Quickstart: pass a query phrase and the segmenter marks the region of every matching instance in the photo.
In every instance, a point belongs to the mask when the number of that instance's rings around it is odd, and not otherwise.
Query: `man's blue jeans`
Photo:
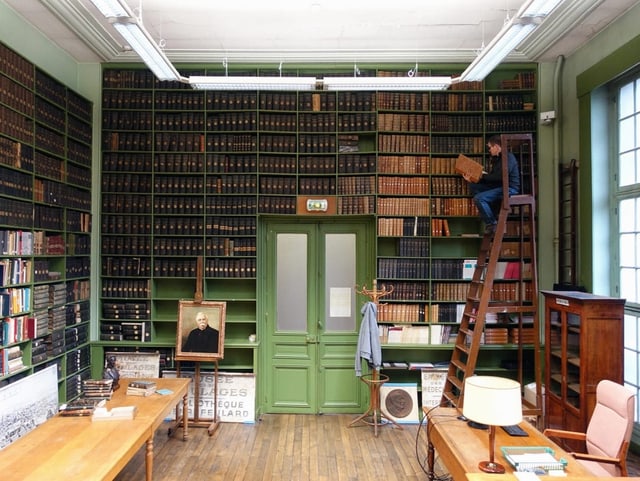
[[[473,200],[479,211],[480,217],[486,225],[492,225],[498,223],[492,208],[498,201],[502,199],[502,187],[491,187],[478,183],[470,183],[470,189],[473,195],[474,195]],[[510,188],[509,193],[510,196],[518,193],[518,189]]]

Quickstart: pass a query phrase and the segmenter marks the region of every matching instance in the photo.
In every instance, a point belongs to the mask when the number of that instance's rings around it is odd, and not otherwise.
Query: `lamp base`
[[[505,468],[501,464],[489,461],[483,461],[479,463],[478,468],[482,471],[487,473],[498,474],[505,474]]]

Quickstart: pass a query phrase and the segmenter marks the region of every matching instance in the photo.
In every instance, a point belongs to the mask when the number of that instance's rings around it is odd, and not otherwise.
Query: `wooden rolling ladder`
[[[470,284],[440,404],[462,409],[464,397],[464,380],[474,374],[485,329],[487,314],[494,314],[511,326],[516,322],[517,344],[518,357],[517,380],[523,385],[525,374],[525,341],[523,337],[524,318],[533,318],[533,364],[536,387],[536,404],[523,400],[523,415],[534,416],[541,421],[542,407],[538,303],[535,214],[535,184],[533,154],[533,140],[531,134],[504,134],[500,137],[502,142],[503,194],[495,233],[485,233],[482,239],[476,267]],[[516,295],[511,298],[500,294],[498,287],[504,284],[493,285],[499,260],[508,257],[519,265],[517,278],[506,283]],[[507,153],[512,151],[520,163],[521,194],[508,196]],[[525,261],[531,264],[529,277],[524,269]],[[503,242],[506,236],[509,242]]]

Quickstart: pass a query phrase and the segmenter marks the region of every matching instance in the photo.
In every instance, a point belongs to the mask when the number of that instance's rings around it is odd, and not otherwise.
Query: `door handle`
[[[318,342],[317,338],[314,336],[306,336],[306,343],[309,344],[317,344]]]

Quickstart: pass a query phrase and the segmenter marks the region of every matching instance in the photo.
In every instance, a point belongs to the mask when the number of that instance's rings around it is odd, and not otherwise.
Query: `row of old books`
[[[254,154],[228,154],[207,154],[206,159],[206,173],[235,173],[253,173],[257,172],[257,156]],[[265,156],[260,156],[261,165],[269,165],[273,163]],[[164,171],[172,171],[172,166],[167,159],[166,167]],[[265,171],[269,172],[271,170],[267,169]]]
[[[153,211],[155,215],[170,215],[174,214],[181,215],[202,215],[204,212],[204,199],[200,196],[162,196],[157,194],[154,196]],[[249,193],[244,191],[245,187],[238,187],[238,193]]]
[[[377,264],[377,272],[379,278],[390,279],[425,279],[429,277],[430,271],[430,262],[428,259],[414,258],[409,259],[399,258],[379,258]]]
[[[525,100],[525,96],[521,94],[494,94],[492,95],[487,95],[486,100],[486,109],[489,111],[522,110],[531,110],[533,106]]]
[[[35,109],[34,113],[36,121],[44,123],[53,128],[64,133],[66,125],[65,111],[59,107],[51,103],[38,95],[35,99]]]
[[[152,220],[150,216],[138,215],[113,215],[107,214],[102,216],[101,229],[103,233],[116,233],[120,235],[125,234],[151,234],[152,228]]]
[[[151,151],[153,146],[153,134],[149,132],[103,132],[103,140],[102,149],[108,151]]]
[[[0,254],[5,255],[30,255],[34,253],[34,232],[25,230],[0,230]]]
[[[401,322],[412,323],[428,322],[428,319],[425,314],[425,304],[401,304],[383,303],[378,306],[378,310],[377,323],[397,323]]]
[[[244,196],[240,195],[231,197],[225,196],[207,197],[206,202],[207,203],[206,208],[207,214],[218,215],[242,215],[255,214],[259,201],[264,201],[265,197],[261,197],[257,200],[255,196]]]
[[[156,114],[155,123],[152,111],[132,110],[107,110],[103,110],[102,122],[104,129],[125,130],[144,130],[151,131],[155,127],[160,130],[166,130],[159,127],[168,126],[172,126],[172,130],[187,130],[192,131],[197,129],[192,128],[186,129],[182,129],[179,127],[190,123],[192,127],[194,122],[202,122],[202,128],[205,123],[201,115],[197,116],[191,113],[167,114]],[[177,115],[178,121],[174,121]]]
[[[201,92],[181,91],[171,91],[164,90],[160,91],[156,91],[154,95],[154,108],[157,110],[203,110],[205,103],[204,95]]]
[[[208,91],[206,94],[206,103],[207,109],[220,110],[252,110],[256,108],[257,104],[257,92],[236,92],[214,91]]]
[[[207,217],[206,231],[207,235],[226,235],[230,234],[239,235],[245,235],[252,236],[256,234],[256,221],[255,217]]]
[[[451,112],[460,111],[482,111],[484,107],[484,97],[482,93],[441,93],[437,92],[432,94],[431,101],[431,109],[434,111],[447,111]]]
[[[469,191],[467,182],[460,176],[454,177],[431,177],[431,193],[435,196],[461,196],[468,195]]]
[[[103,279],[102,284],[101,297],[112,298],[135,298],[137,299],[150,297],[151,293],[150,279]]]
[[[333,177],[316,177],[308,178],[300,177],[298,185],[298,195],[336,195],[336,179]],[[267,192],[271,194],[276,192]]]
[[[150,319],[151,312],[150,307],[150,303],[147,301],[142,301],[138,302],[102,302],[102,314],[104,318],[113,319],[130,319],[134,320],[145,319]]]
[[[33,259],[17,258],[7,258],[5,259],[0,259],[0,287],[29,283],[32,282],[33,274]]]
[[[505,79],[499,82],[499,88],[504,89],[534,89],[536,86],[536,79],[535,72],[518,72],[513,79]]]
[[[205,148],[205,134],[196,133],[159,132],[161,133],[155,133],[155,144],[154,142],[155,151],[162,152],[204,152]]]
[[[337,211],[340,215],[363,214],[371,214],[375,213],[375,196],[353,196],[351,197],[339,197],[337,203]]]
[[[46,150],[55,155],[65,156],[65,151],[66,143],[64,134],[58,132],[52,129],[50,129],[40,124],[36,124],[34,142],[36,147]]]
[[[28,86],[34,86],[34,68],[33,64],[20,55],[15,52],[5,45],[0,45],[0,69],[4,74],[22,84]]]
[[[102,212],[112,214],[122,213],[135,214],[151,214],[152,210],[152,195],[134,194],[112,193],[103,193],[102,198]]]
[[[31,172],[33,169],[33,149],[32,147],[13,140],[0,136],[0,163],[9,166]]]
[[[170,255],[201,255],[204,250],[204,242],[202,238],[198,237],[194,238],[172,237],[153,238],[153,255],[167,256]]]
[[[336,172],[336,161],[335,157],[321,156],[303,156],[298,158],[298,172],[302,174],[320,174],[327,173],[331,174]],[[264,168],[261,157],[260,162],[260,172],[269,172],[269,170]],[[293,171],[295,174],[295,160],[294,158]]]
[[[430,207],[431,205],[431,215],[438,216],[467,216],[472,217],[478,215],[477,208],[472,198],[440,197],[435,197],[431,199]]]
[[[430,146],[431,152],[439,152],[443,153],[456,152],[462,152],[477,153],[484,152],[485,148],[485,139],[481,136],[446,136],[435,135],[431,137],[431,144]]]
[[[152,337],[150,321],[123,320],[118,322],[109,322],[103,321],[100,325],[100,340],[105,341],[123,341],[150,342]],[[113,314],[104,313],[106,319],[112,319]],[[124,315],[134,316],[134,314],[126,314]],[[143,316],[149,314],[140,314]]]
[[[92,217],[89,212],[85,212],[68,209],[66,212],[67,216],[66,223],[67,231],[84,234],[90,233],[91,229],[91,223]]]
[[[69,183],[83,187],[90,188],[91,186],[91,171],[88,167],[75,165],[73,162],[67,162],[66,177]],[[71,156],[71,152],[69,151],[68,155]]]
[[[7,198],[0,204],[0,225],[9,225],[18,228],[29,228],[33,227],[34,221],[34,213],[33,204],[30,202]],[[62,226],[61,218],[60,222],[55,224]]]
[[[377,105],[378,109],[418,111],[422,110],[427,111],[430,107],[430,97],[429,93],[387,92],[377,92]]]
[[[428,153],[430,150],[430,136],[421,134],[410,135],[402,134],[378,134],[378,150],[382,152]]]
[[[88,277],[90,274],[90,258],[86,256],[82,257],[67,257],[66,262],[65,268],[66,278],[71,279],[81,277]]]
[[[155,277],[196,277],[197,261],[194,259],[175,259],[155,258],[153,266],[153,273]]]
[[[18,111],[27,116],[33,117],[34,113],[34,93],[23,85],[14,81],[10,78],[6,76],[0,76],[0,102]]]
[[[430,225],[430,221],[428,217],[410,216],[412,217],[385,218],[379,217],[377,221],[377,235],[380,236],[396,237],[419,236],[428,236],[431,230]]]
[[[378,131],[415,132],[424,132],[428,130],[430,125],[429,114],[415,113],[380,113],[378,116]]]
[[[255,152],[257,148],[258,144],[257,134],[208,134],[206,137],[206,148],[208,152]],[[290,136],[281,136],[267,135],[260,138],[261,144],[259,149],[263,151],[267,150],[272,151],[295,152],[295,139],[289,139]],[[274,151],[275,147],[279,148]]]
[[[491,131],[511,132],[530,131],[535,130],[537,121],[537,117],[533,111],[529,114],[503,114],[496,116],[487,117],[485,121],[485,126],[486,130]]]
[[[91,141],[90,137],[87,143],[77,141],[69,136],[67,139],[67,159],[70,161],[68,165],[73,165],[73,163],[79,164],[89,169],[91,168],[91,160],[92,158]],[[67,173],[67,177],[69,180],[69,173]],[[89,186],[87,182],[87,187]]]
[[[102,238],[102,246],[101,250],[103,255],[117,254],[138,255],[151,255],[151,241],[150,237],[140,236],[128,236],[118,235],[112,236],[104,235],[108,232],[103,232]]]
[[[406,195],[429,196],[429,186],[430,182],[428,178],[422,177],[413,177],[395,176],[391,177],[383,176],[378,176],[378,186],[377,190],[379,195]]]
[[[375,176],[350,176],[348,177],[338,177],[338,187],[337,191],[338,195],[352,195],[375,194],[376,189]]]
[[[151,266],[151,262],[149,258],[141,257],[114,257],[108,256],[103,258],[102,265],[102,276],[125,277],[145,277],[150,275],[152,270]]]
[[[102,172],[151,172],[153,164],[150,152],[134,153],[102,152]],[[171,172],[184,172],[188,168],[187,172],[190,172],[194,164],[202,166],[204,162],[200,156],[196,156],[189,154],[157,154],[155,157],[156,161],[155,172],[163,172],[167,169],[163,168],[166,164],[165,159],[170,158],[172,167]],[[196,171],[202,173],[202,169]]]
[[[36,69],[35,84],[35,88],[39,96],[44,97],[53,102],[61,106],[66,106],[67,96],[67,90],[64,85],[54,79],[42,71],[43,70]]]
[[[23,360],[23,352],[21,346],[10,346],[0,350],[0,376],[5,376],[17,372],[26,367]]]
[[[378,159],[377,168],[378,172],[383,173],[417,174],[429,174],[430,158],[426,156],[420,156],[406,155],[400,156],[384,155],[380,155]]]
[[[422,282],[404,281],[400,280],[389,283],[386,281],[378,281],[378,285],[382,286],[386,284],[393,287],[393,291],[389,296],[385,297],[385,300],[404,301],[424,301],[429,299],[428,282]]]
[[[70,208],[87,210],[90,210],[91,204],[91,194],[90,190],[81,189],[63,183],[50,180],[36,179],[33,179],[33,200],[39,202],[43,202],[56,205],[64,205]]]
[[[385,215],[402,217],[417,216],[428,216],[430,213],[430,200],[422,198],[384,197],[379,197],[377,200],[377,213],[380,215]]]
[[[284,177],[270,176],[268,177],[260,177],[259,193],[264,194],[274,194],[295,195],[297,192],[297,177]]]
[[[452,332],[458,332],[453,329],[451,325],[445,325],[433,324],[428,326],[402,325],[385,325],[379,326],[380,341],[385,344],[420,344],[422,345],[435,344],[435,345],[452,343]]]
[[[33,182],[32,175],[16,170],[7,168],[0,166],[0,195],[4,195],[9,196],[30,199],[32,190],[31,186]]]
[[[103,99],[103,109],[119,109],[134,110],[153,109],[153,92],[141,90],[124,91],[120,90],[111,90],[105,89],[102,91]]]
[[[205,260],[205,277],[228,278],[256,278],[256,259],[254,258],[231,259],[227,258],[215,258]]]
[[[258,207],[258,213],[265,214],[296,214],[297,210],[297,204],[296,197],[274,196],[260,196],[258,202],[257,209]]]
[[[455,115],[433,114],[432,113],[431,118],[430,130],[433,132],[476,132],[483,131],[483,117],[480,115],[467,115],[463,116]]]
[[[282,130],[278,128],[266,128],[271,124],[269,116],[263,120],[262,115],[258,124],[257,112],[244,112],[226,112],[222,113],[208,114],[206,118],[206,126],[207,130],[225,131],[239,131],[256,130],[260,124],[259,130]],[[287,118],[278,116],[277,122],[273,118],[273,123],[278,125],[287,123]],[[167,123],[167,130],[171,130],[170,125]],[[199,130],[193,128],[189,130]]]
[[[436,237],[446,236],[450,236],[451,234],[449,226],[448,219],[432,218],[431,221],[431,236]]]
[[[65,358],[66,370],[66,374],[72,374],[80,371],[90,367],[90,353],[89,346],[87,345],[77,349],[66,352]]]
[[[423,238],[403,237],[398,240],[398,254],[402,257],[428,257],[430,250],[430,244],[429,239]]]
[[[256,256],[256,243],[255,238],[208,238],[206,242],[206,249],[205,254],[208,256]]]
[[[153,182],[151,174],[121,173],[115,173],[104,173],[102,177],[102,187],[104,192],[125,192],[123,193],[137,192],[144,193],[152,191]]]
[[[3,126],[3,133],[23,143],[29,143],[33,142],[34,128],[34,124],[30,118],[10,108],[0,104],[0,118],[4,119]]]

